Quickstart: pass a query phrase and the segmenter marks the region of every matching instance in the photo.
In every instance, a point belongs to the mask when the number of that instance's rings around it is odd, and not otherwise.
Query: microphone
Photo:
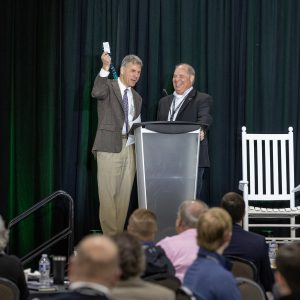
[[[168,93],[166,89],[164,88],[162,91],[164,96],[168,96]]]

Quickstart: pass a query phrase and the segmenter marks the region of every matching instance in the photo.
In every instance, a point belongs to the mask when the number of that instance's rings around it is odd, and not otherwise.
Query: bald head
[[[183,95],[185,91],[192,87],[195,77],[195,72],[192,66],[191,66],[187,64],[180,64],[176,66],[176,67],[173,74],[173,80],[172,78],[173,84],[174,89],[178,95]]]
[[[77,248],[77,254],[71,261],[72,264],[71,281],[78,281],[97,282],[110,287],[116,283],[119,275],[119,256],[118,249],[114,241],[113,241],[108,237],[100,235],[91,235],[84,238],[79,244]]]
[[[177,233],[180,233],[188,229],[197,227],[198,220],[200,215],[204,212],[208,210],[208,207],[206,203],[200,200],[194,201],[187,200],[187,201],[182,202],[180,206],[179,206],[177,218],[176,223],[176,227]]]

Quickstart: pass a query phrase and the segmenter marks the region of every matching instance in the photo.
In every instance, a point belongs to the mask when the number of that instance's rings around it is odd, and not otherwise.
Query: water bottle
[[[39,262],[40,281],[40,284],[45,286],[50,285],[50,261],[47,255],[48,254],[42,254],[42,256]]]
[[[269,256],[271,268],[274,269],[276,268],[276,258],[278,249],[278,245],[275,240],[272,240],[269,245]]]

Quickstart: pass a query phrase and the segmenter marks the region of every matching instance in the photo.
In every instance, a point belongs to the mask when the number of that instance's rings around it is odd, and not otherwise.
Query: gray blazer
[[[145,281],[138,277],[132,277],[123,281],[119,281],[117,285],[111,290],[111,296],[112,300],[154,300],[152,299],[159,300],[175,300],[175,293],[170,289],[159,285]]]
[[[120,89],[117,80],[112,80],[105,77],[97,76],[95,80],[91,95],[98,100],[97,104],[98,120],[98,125],[95,139],[92,151],[95,155],[97,151],[106,152],[117,153],[121,152],[122,146],[122,130],[125,118],[125,117],[122,105],[122,98]],[[131,89],[133,95],[134,109],[135,107],[134,119],[140,115],[142,103],[142,97],[133,89]]]

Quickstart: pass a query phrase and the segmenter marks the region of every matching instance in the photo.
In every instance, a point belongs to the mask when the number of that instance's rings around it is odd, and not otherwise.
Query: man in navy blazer
[[[196,197],[200,200],[200,194],[202,186],[202,179],[205,168],[209,167],[210,165],[208,150],[207,132],[212,122],[212,118],[210,114],[210,110],[212,103],[212,97],[207,94],[198,92],[197,90],[192,87],[195,79],[195,71],[193,67],[187,64],[180,64],[176,66],[172,81],[173,81],[174,93],[160,99],[158,108],[157,117],[157,121],[178,121],[195,122],[201,124],[200,142],[201,140],[199,157],[198,172],[197,193]]]
[[[231,192],[224,195],[221,202],[221,207],[225,209],[231,216],[233,224],[232,237],[228,247],[224,250],[224,255],[231,255],[240,257],[253,262],[257,268],[259,281],[264,288],[266,292],[271,292],[274,281],[274,277],[270,265],[268,253],[268,247],[263,236],[252,232],[245,231],[242,227],[242,222],[245,211],[245,203],[243,198],[238,193]]]

